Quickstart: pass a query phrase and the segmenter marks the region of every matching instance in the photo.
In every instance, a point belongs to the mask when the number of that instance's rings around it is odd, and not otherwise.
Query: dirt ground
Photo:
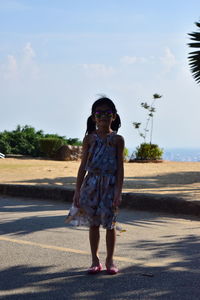
[[[179,196],[196,200],[200,200],[200,162],[173,162],[165,161],[161,163],[125,163],[125,177],[123,189],[123,192],[162,194]],[[0,183],[18,184],[47,185],[65,186],[71,188],[75,187],[77,172],[81,161],[59,161],[35,159],[23,159],[8,158],[4,159],[0,159]]]

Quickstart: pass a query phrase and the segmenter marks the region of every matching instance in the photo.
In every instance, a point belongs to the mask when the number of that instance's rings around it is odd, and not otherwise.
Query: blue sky
[[[0,92],[1,114],[0,131],[7,130],[13,130],[19,124],[23,125],[28,124],[47,133],[56,133],[70,137],[83,138],[85,132],[86,120],[90,113],[92,103],[97,99],[99,94],[105,94],[115,102],[122,121],[122,126],[119,132],[124,136],[127,147],[135,148],[142,141],[133,127],[132,122],[137,121],[145,125],[145,111],[140,107],[140,103],[146,101],[150,103],[155,92],[164,96],[157,102],[154,123],[153,141],[163,147],[200,147],[199,132],[199,116],[200,106],[199,87],[194,80],[188,66],[187,56],[190,50],[187,45],[189,41],[187,33],[196,31],[195,21],[200,21],[200,2],[195,0],[187,1],[165,1],[105,0],[54,1],[48,0],[20,1],[0,0]]]

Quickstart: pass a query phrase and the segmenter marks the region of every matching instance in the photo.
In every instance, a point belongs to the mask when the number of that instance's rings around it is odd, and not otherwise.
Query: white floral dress
[[[91,145],[89,151],[88,160],[86,165],[86,169],[87,173],[82,185],[80,192],[80,206],[86,214],[88,221],[90,226],[97,226],[101,225],[107,229],[112,229],[115,227],[117,212],[113,207],[115,184],[116,186],[117,162],[117,150],[115,141],[116,139],[116,132],[111,132],[113,133],[108,134],[106,138],[99,137],[96,133],[91,134]]]

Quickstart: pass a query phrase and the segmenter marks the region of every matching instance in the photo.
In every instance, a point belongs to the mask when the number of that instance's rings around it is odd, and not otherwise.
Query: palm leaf
[[[196,51],[194,51],[189,53],[188,60],[189,60],[189,64],[192,74],[194,78],[197,82],[198,83],[200,83],[200,49]],[[190,48],[200,48],[200,32],[193,32],[188,34],[189,35],[191,40],[195,42],[193,42],[188,44]],[[200,28],[200,23],[197,22],[195,23],[198,28]]]

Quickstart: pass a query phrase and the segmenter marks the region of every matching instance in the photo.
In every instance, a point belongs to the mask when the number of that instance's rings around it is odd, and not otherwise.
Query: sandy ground
[[[185,197],[195,200],[200,200],[200,162],[171,162],[165,161],[161,163],[125,163],[125,177],[123,191],[128,192],[141,193],[162,194]],[[75,187],[77,171],[81,161],[59,161],[35,159],[21,159],[7,158],[5,159],[0,159],[0,183],[19,184],[44,185],[59,185],[71,188]]]

